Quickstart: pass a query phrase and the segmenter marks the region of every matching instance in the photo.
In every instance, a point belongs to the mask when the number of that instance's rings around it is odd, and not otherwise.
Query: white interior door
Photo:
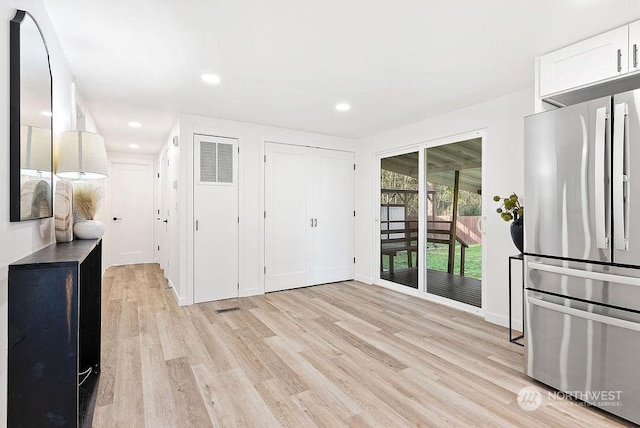
[[[265,143],[266,160],[265,171],[265,292],[274,291],[343,280],[353,278],[353,154],[343,152],[274,143]]]
[[[194,218],[195,222],[194,241],[194,303],[238,297],[238,263],[239,259],[238,202],[238,139],[209,136],[194,134]]]
[[[308,148],[274,143],[265,143],[266,162],[265,167],[265,288],[266,292],[288,289],[307,284],[309,251],[307,247],[313,227],[309,195],[312,190],[310,163],[308,159]]]
[[[315,149],[313,160],[313,215],[314,219],[312,261],[311,276],[308,283],[310,285],[339,281],[353,278],[354,260],[353,262],[354,216],[354,154],[340,151]]]
[[[110,179],[111,191],[111,229],[112,265],[121,265],[153,262],[153,232],[154,226],[153,185],[153,166],[152,161],[140,161],[140,163],[128,163],[112,162]]]

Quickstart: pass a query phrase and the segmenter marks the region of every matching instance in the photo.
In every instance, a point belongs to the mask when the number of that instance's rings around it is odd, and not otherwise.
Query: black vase
[[[523,217],[519,217],[514,220],[510,227],[510,231],[512,239],[514,244],[521,253],[523,253],[523,234],[524,228],[523,221]]]

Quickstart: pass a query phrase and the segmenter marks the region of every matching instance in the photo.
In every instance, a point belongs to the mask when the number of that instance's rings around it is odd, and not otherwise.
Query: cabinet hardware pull
[[[622,71],[622,63],[621,65],[622,57],[622,53],[621,49],[618,49],[617,52],[617,71],[620,72]]]
[[[637,44],[634,44],[633,47],[633,67],[636,68],[638,67],[638,49]]]

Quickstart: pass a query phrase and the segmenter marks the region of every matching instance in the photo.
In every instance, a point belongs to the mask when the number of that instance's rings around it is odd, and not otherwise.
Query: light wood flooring
[[[520,409],[516,400],[518,390],[534,383],[522,374],[523,361],[522,348],[507,341],[507,331],[474,316],[378,287],[355,282],[338,283],[220,302],[178,307],[158,265],[134,265],[109,269],[105,274],[103,288],[102,368],[93,423],[95,427],[157,427],[262,426],[266,427],[349,426],[395,427],[412,426],[564,426],[599,427],[620,425],[619,419],[570,401],[549,401],[542,385],[543,405],[530,413]],[[238,310],[217,314],[216,310],[239,306]]]

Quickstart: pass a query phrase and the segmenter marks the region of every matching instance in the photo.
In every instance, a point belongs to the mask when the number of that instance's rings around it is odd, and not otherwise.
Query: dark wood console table
[[[8,280],[8,396],[7,423],[9,427],[62,426],[78,427],[91,426],[100,367],[102,254],[101,240],[77,240],[70,243],[53,244],[10,265]]]

